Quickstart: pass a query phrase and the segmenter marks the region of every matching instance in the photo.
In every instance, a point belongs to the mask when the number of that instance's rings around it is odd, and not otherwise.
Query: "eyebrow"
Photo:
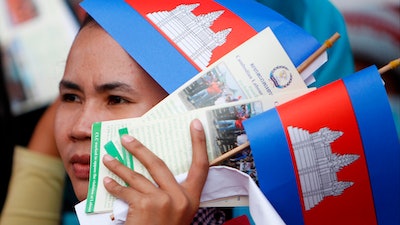
[[[130,86],[125,83],[119,82],[114,82],[110,83],[106,83],[95,87],[96,91],[100,93],[103,93],[108,91],[115,90],[126,92],[134,92],[134,91]]]
[[[65,80],[61,80],[59,84],[59,90],[64,89],[70,89],[78,91],[82,91],[81,87],[75,83],[74,83],[70,81]]]
[[[95,87],[96,92],[101,93],[102,93],[113,90],[121,91],[125,92],[129,92],[133,93],[136,91],[135,90],[131,88],[128,84],[120,82],[110,82],[112,83],[107,83],[99,85]],[[59,89],[69,89],[78,91],[82,92],[83,91],[81,87],[77,84],[73,82],[66,80],[62,80],[59,84]]]

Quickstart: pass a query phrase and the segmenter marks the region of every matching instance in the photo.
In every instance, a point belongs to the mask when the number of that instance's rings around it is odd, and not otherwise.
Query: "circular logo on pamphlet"
[[[276,87],[280,88],[284,88],[288,86],[289,86],[292,81],[293,77],[290,71],[287,67],[283,66],[276,66],[270,73],[270,78]]]

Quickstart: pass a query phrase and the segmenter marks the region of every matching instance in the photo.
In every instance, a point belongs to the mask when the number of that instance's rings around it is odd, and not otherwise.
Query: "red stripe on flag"
[[[372,194],[364,152],[355,115],[346,88],[341,80],[325,86],[290,102],[277,107],[290,145],[290,149],[295,171],[299,193],[301,197],[305,225],[327,224],[376,224],[376,219]],[[337,135],[336,139],[333,138],[331,143],[321,140],[330,135]],[[337,185],[345,184],[349,186],[341,190]],[[332,165],[341,167],[335,173]],[[335,185],[330,185],[328,180],[332,180]],[[325,155],[329,158],[324,158],[320,155]],[[290,134],[288,127],[292,127]],[[313,161],[318,157],[320,161]],[[331,192],[336,189],[336,193]],[[322,134],[323,129],[326,133]]]
[[[216,48],[214,50],[209,64],[211,64],[253,36],[258,33],[254,29],[241,18],[228,9],[212,0],[201,0],[199,6],[193,10],[193,14],[198,16],[221,10],[225,11],[215,20],[210,28],[215,32],[218,32],[230,28],[232,29],[223,45]],[[177,1],[173,0],[169,1],[147,0],[145,1],[127,0],[125,1],[147,20],[189,61],[200,71],[201,69],[174,43],[160,29],[155,26],[153,22],[148,19],[146,14],[161,11],[170,11],[174,9],[179,5],[186,4],[195,4],[199,2],[187,0],[181,0]]]

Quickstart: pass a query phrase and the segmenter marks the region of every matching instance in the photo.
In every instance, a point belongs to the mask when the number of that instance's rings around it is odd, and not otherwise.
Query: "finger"
[[[103,162],[106,167],[125,182],[132,188],[135,189],[140,192],[144,193],[148,193],[155,190],[156,186],[149,180],[142,175],[130,169],[122,164],[122,163],[111,156],[107,154],[103,157]]]
[[[103,183],[105,188],[110,194],[119,199],[121,199],[128,203],[129,205],[129,202],[134,202],[136,198],[140,196],[142,194],[134,189],[125,187],[121,185],[110,177],[106,177],[103,179]]]
[[[178,185],[174,176],[165,163],[158,157],[152,152],[143,145],[137,140],[131,136],[127,135],[124,135],[121,140],[123,145],[134,157],[140,161],[145,168],[146,168],[153,179],[159,186],[161,188],[165,190],[173,188]]]
[[[186,181],[182,185],[186,190],[189,195],[194,196],[198,199],[200,199],[201,193],[207,177],[208,173],[209,166],[209,162],[207,152],[206,138],[205,137],[204,129],[199,119],[196,119],[192,121],[190,128],[191,134],[192,147],[193,151],[192,150],[193,157],[191,166],[189,170],[188,175]]]

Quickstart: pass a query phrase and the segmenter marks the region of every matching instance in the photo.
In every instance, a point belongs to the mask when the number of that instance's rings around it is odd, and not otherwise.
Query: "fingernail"
[[[135,138],[129,135],[123,135],[122,137],[122,141],[126,143],[130,143],[130,142],[134,141]]]
[[[109,183],[113,180],[109,177],[104,177],[103,182],[105,183]]]
[[[108,154],[105,154],[103,158],[104,161],[110,161],[114,160],[114,158]]]
[[[201,131],[203,130],[203,127],[201,122],[199,121],[201,120],[195,119],[193,122],[193,126],[196,130]]]

